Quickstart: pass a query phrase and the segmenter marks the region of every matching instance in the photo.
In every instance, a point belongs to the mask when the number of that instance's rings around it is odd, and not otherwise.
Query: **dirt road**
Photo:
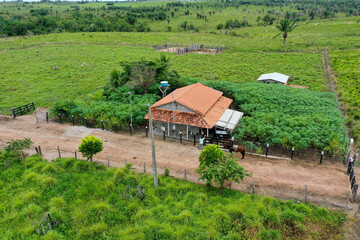
[[[252,174],[252,178],[247,178],[244,184],[233,184],[232,188],[251,193],[254,179],[256,183],[256,193],[272,196],[284,199],[304,199],[304,185],[308,187],[308,201],[325,205],[331,205],[330,202],[345,202],[346,194],[351,191],[345,167],[340,163],[330,163],[326,162],[322,165],[282,159],[265,158],[261,156],[247,155],[245,160],[239,160],[240,164]],[[145,133],[139,133],[132,136],[126,133],[117,134],[99,129],[91,129],[80,126],[72,126],[68,124],[63,124],[40,122],[36,122],[34,114],[13,119],[9,117],[0,116],[0,147],[4,147],[7,141],[12,139],[31,138],[36,146],[40,145],[45,158],[51,160],[58,157],[57,146],[61,149],[62,157],[72,157],[83,136],[91,134],[101,138],[104,143],[104,151],[96,156],[97,160],[106,162],[109,156],[112,165],[123,165],[125,160],[132,163],[140,169],[145,163],[150,174],[151,156],[150,139],[145,137]],[[171,141],[164,141],[159,138],[155,140],[157,161],[160,174],[163,167],[168,167],[174,175],[183,178],[184,169],[187,168],[187,180],[196,181],[197,176],[192,174],[198,163],[199,149],[191,144],[182,144]],[[29,153],[36,153],[33,149]]]

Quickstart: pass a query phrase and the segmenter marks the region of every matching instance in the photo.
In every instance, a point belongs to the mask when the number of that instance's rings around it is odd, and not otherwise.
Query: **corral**
[[[206,46],[202,44],[193,44],[190,46],[186,47],[176,44],[166,44],[164,45],[160,45],[155,47],[157,51],[167,52],[171,53],[175,53],[178,55],[183,55],[187,53],[205,54],[209,55],[213,55],[220,54],[221,52],[225,51],[225,46]]]

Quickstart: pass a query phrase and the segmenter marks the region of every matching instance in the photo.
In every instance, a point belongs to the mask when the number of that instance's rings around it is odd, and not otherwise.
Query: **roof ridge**
[[[178,99],[178,100],[180,99],[180,101],[176,101],[179,103],[192,110],[197,113],[201,115],[202,113],[204,116],[219,99],[223,94],[222,92],[220,93],[222,93],[207,110],[207,111],[203,113],[196,109],[192,107],[181,101],[181,98]],[[206,87],[212,90],[213,90],[217,91],[217,90],[210,87],[206,85],[202,84],[199,82],[196,83],[191,85],[194,85],[180,97],[184,97],[187,94],[191,93],[194,89],[197,86]]]

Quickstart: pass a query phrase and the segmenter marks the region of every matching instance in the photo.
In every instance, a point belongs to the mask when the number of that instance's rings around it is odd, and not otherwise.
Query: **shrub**
[[[103,150],[103,144],[101,140],[92,135],[88,136],[84,136],[86,137],[82,138],[81,143],[78,148],[79,148],[79,152],[81,152],[83,156],[84,157],[85,157],[92,162],[93,156]]]

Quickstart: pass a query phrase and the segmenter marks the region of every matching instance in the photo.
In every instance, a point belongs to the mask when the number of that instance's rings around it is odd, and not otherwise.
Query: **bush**
[[[86,136],[80,141],[82,141],[78,148],[79,148],[79,152],[81,152],[83,156],[87,158],[88,161],[89,159],[91,163],[92,162],[93,156],[103,150],[103,144],[101,140],[92,135],[88,136]]]

